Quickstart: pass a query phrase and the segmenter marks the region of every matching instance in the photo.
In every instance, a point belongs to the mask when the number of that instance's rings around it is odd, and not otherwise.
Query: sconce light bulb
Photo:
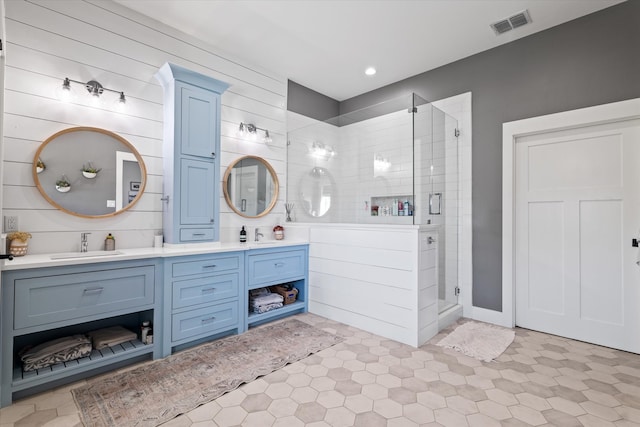
[[[238,137],[243,138],[246,136],[246,130],[245,125],[242,121],[239,125],[239,126],[237,134]]]
[[[270,134],[268,130],[265,130],[264,142],[265,144],[269,144],[273,142],[272,137],[271,139]]]
[[[57,94],[57,96],[61,101],[66,102],[70,101],[72,97],[72,95],[70,81],[68,78],[64,78],[62,86],[58,87]]]

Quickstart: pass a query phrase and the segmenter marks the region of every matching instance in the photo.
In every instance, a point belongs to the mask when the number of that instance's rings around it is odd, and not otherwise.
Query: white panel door
[[[627,121],[538,134],[517,138],[515,151],[515,258],[516,324],[522,327],[629,351],[640,353],[640,284],[639,249],[632,246],[632,239],[640,239],[640,120]]]

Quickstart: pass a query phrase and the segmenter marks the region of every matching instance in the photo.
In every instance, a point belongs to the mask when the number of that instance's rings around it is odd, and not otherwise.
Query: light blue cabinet
[[[220,123],[221,95],[229,85],[216,79],[166,62],[155,76],[163,85],[164,97],[163,179],[163,230],[165,242],[173,244],[196,242],[219,241],[219,230],[220,132]]]
[[[245,306],[247,311],[246,320],[246,328],[298,313],[306,312],[308,308],[308,245],[297,245],[284,247],[253,249],[246,252],[246,282],[245,295],[246,299]],[[249,290],[287,283],[292,284],[298,291],[297,300],[278,309],[264,313],[252,313],[249,307]]]
[[[241,309],[241,292],[244,288],[244,260],[245,256],[243,252],[224,252],[226,253],[187,256],[166,259],[164,268],[165,274],[164,297],[165,315],[163,321],[163,356],[167,356],[176,350],[207,340],[233,333],[240,333],[244,331],[244,320],[240,317]]]
[[[162,324],[162,273],[160,259],[111,262],[72,266],[6,271],[2,273],[0,331],[2,354],[0,366],[0,406],[9,405],[13,399],[64,383],[137,361],[161,356],[162,336],[155,333],[153,344],[145,345],[138,339],[99,350],[95,350],[87,357],[57,364],[47,368],[24,372],[16,361],[18,352],[25,347],[76,334],[82,334],[105,327],[119,325],[137,333],[143,321],[151,321],[154,326]]]
[[[181,230],[185,230],[184,226],[196,226],[207,229],[213,226],[215,213],[214,193],[208,184],[215,179],[215,167],[213,163],[209,161],[196,160],[190,159],[182,159],[180,163],[180,222]]]
[[[178,82],[175,87],[180,94],[180,150],[181,154],[210,158],[214,157],[217,152],[217,144],[219,123],[215,119],[220,117],[220,106],[219,93],[183,83]]]
[[[235,333],[242,333],[249,327],[297,313],[307,312],[308,306],[308,244],[286,246],[236,249],[228,251],[193,255],[167,255],[156,258],[3,271],[0,292],[0,407],[9,405],[13,399],[102,372],[140,360],[164,357],[178,350]],[[105,327],[121,325],[139,334],[142,321],[152,321],[154,344],[146,345],[136,339],[118,346],[92,352],[89,357],[62,363],[37,371],[23,372],[16,356],[20,349],[70,335],[81,334]],[[297,300],[273,311],[258,314],[250,312],[248,293],[253,289],[290,282],[298,291]]]

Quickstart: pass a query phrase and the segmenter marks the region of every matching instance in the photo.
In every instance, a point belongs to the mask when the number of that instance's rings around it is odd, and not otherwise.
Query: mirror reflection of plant
[[[40,159],[38,159],[36,163],[36,167],[40,168],[45,169],[46,166],[45,166],[44,162]]]
[[[65,174],[60,179],[56,181],[56,186],[61,187],[70,187],[71,184]]]
[[[97,168],[91,163],[93,162],[88,162],[87,164],[83,164],[82,170],[83,172],[92,173],[96,173],[96,174],[101,171],[101,168]]]

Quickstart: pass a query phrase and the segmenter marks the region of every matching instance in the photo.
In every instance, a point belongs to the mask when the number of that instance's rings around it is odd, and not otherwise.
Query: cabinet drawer
[[[238,301],[233,301],[228,303],[220,304],[200,309],[172,315],[172,341],[178,341],[187,338],[223,330],[226,328],[231,328],[238,324]]]
[[[142,267],[126,268],[43,277],[19,279],[15,279],[15,304],[14,325],[17,329],[100,314],[137,308],[154,303],[154,266],[144,266]]]
[[[223,272],[221,271],[235,270],[239,269],[240,265],[239,255],[232,255],[234,256],[220,257],[211,257],[203,259],[181,262],[174,262],[172,268],[172,277],[178,277],[197,274]]]
[[[256,285],[273,283],[277,283],[301,277],[306,275],[305,268],[306,264],[305,260],[306,251],[301,249],[300,250],[282,251],[253,255],[249,255],[249,275],[248,279],[249,285]]]
[[[180,229],[180,241],[186,242],[187,241],[209,241],[213,240],[214,236],[214,230],[211,228],[202,228],[198,229]]]
[[[174,282],[172,292],[172,308],[175,309],[205,303],[210,303],[224,299],[239,296],[239,273],[229,274],[211,276]]]

